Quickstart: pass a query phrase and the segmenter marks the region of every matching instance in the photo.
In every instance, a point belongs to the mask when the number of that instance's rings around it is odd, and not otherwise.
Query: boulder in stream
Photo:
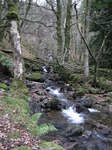
[[[81,104],[79,103],[77,103],[76,106],[76,112],[81,113],[83,113],[88,114],[89,112],[89,110]]]
[[[26,76],[26,79],[33,81],[42,82],[44,82],[44,78],[43,77],[40,73],[36,72],[31,74],[30,74]]]
[[[66,135],[67,137],[71,138],[72,137],[81,136],[84,130],[84,127],[80,125],[75,125],[75,126],[68,129],[67,128]]]

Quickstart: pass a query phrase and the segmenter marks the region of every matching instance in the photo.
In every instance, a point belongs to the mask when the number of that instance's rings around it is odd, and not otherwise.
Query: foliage
[[[87,89],[85,88],[79,87],[81,88],[77,88],[76,91],[76,96],[83,96],[84,94],[88,94],[89,92],[87,87]]]
[[[54,130],[56,131],[57,130],[54,126],[49,124],[47,125],[48,124],[43,124],[39,126],[38,127],[37,123],[41,115],[41,113],[34,114],[31,118],[29,115],[29,110],[30,112],[29,107],[27,101],[26,101],[23,99],[17,98],[16,96],[16,98],[8,96],[7,96],[3,98],[3,102],[5,106],[5,111],[6,109],[5,113],[10,115],[12,116],[15,123],[18,122],[22,125],[22,126],[27,128],[29,132],[35,135],[39,136],[43,134],[48,133],[50,131],[54,131]],[[15,136],[18,134],[13,133],[13,135]]]
[[[50,131],[57,131],[57,130],[53,125],[49,124],[43,124],[39,126],[39,129],[38,134],[41,135],[48,133]]]
[[[103,40],[105,36],[112,28],[111,19],[112,21],[112,11],[111,7],[112,5],[112,1],[108,0],[104,1],[106,0],[98,0],[100,1],[93,0],[91,3],[91,13],[92,21],[90,25],[90,31],[95,33],[94,34],[94,35],[91,40],[90,45],[94,51],[97,56],[98,51],[96,50],[100,49],[97,47],[100,47]],[[112,37],[112,31],[107,38],[101,55],[99,59],[100,64],[99,62],[100,67],[105,67],[112,68]],[[91,58],[90,61],[91,63]]]
[[[18,10],[17,0],[14,1],[9,1],[8,4],[8,11],[6,15],[6,16],[9,20],[12,19],[18,19],[19,21]]]
[[[52,143],[54,142],[50,142],[42,141],[42,143],[41,141],[39,145],[41,146],[42,150],[64,150],[61,146],[54,144]]]
[[[26,85],[23,80],[14,79],[11,86],[11,84],[10,93],[11,95],[13,95],[13,96],[23,97],[26,98],[26,96],[28,96],[28,90],[27,88]],[[29,98],[27,97],[27,98]],[[27,100],[28,100],[28,99]]]
[[[8,90],[8,86],[6,84],[2,83],[0,83],[0,88],[2,88],[6,90]]]
[[[5,67],[9,68],[13,66],[13,62],[5,55],[1,55],[0,59],[0,63],[2,63],[2,65],[7,66]]]

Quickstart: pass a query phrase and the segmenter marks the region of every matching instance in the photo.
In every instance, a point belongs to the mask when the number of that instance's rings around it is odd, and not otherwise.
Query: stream
[[[51,80],[51,76],[52,74],[47,72],[46,68],[44,66],[44,74],[45,82],[43,83],[33,82],[33,86],[29,88],[31,92],[32,91],[42,96],[44,95],[45,96],[44,100],[42,100],[41,104],[44,102],[45,105],[47,100],[47,103],[49,100],[54,99],[58,100],[59,107],[61,107],[61,109],[50,109],[49,107],[45,108],[41,108],[42,115],[38,123],[38,125],[42,124],[43,123],[49,123],[53,125],[59,130],[54,132],[50,132],[41,137],[41,139],[48,141],[53,141],[64,147],[65,150],[112,150],[112,115],[109,113],[101,109],[96,107],[92,108],[86,108],[86,111],[79,113],[76,109],[76,101],[74,98],[70,99],[68,97],[70,91],[67,90],[69,85],[64,86],[64,83],[55,82]],[[44,91],[39,93],[40,89]]]
[[[42,136],[41,135],[41,139],[48,141],[52,141],[62,146],[66,150],[112,150],[112,114],[101,107],[96,105],[95,104],[88,108],[83,106],[81,98],[77,98],[71,94],[74,90],[67,84],[60,80],[59,76],[53,73],[52,70],[48,71],[47,71],[46,67],[43,67],[43,73],[42,73],[45,80],[44,82],[40,83],[41,82],[26,81],[30,94],[32,100],[33,101],[29,102],[30,110],[29,114],[32,115],[35,113],[41,112],[42,114],[39,120],[38,125],[43,124],[41,123],[46,123],[54,125],[57,129],[57,131],[50,132]],[[5,83],[8,82],[9,84],[9,89],[10,87],[10,82],[12,82],[8,79],[4,79],[1,81]]]

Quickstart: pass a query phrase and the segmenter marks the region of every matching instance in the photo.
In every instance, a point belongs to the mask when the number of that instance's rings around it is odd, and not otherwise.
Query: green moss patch
[[[47,142],[43,141],[45,142],[40,142],[39,146],[41,147],[41,150],[65,150],[60,146],[51,142]]]
[[[26,97],[24,96],[28,95],[28,90],[25,83],[23,81],[16,79],[14,79],[11,86],[10,93],[11,95],[21,97]]]
[[[31,118],[29,115],[29,111],[30,111],[28,103],[23,99],[16,97],[17,98],[13,97],[7,96],[9,97],[4,97],[2,100],[2,101],[4,104],[5,110],[5,114],[8,114],[13,117],[13,119],[14,123],[15,123],[19,122],[23,127],[27,128],[28,131],[33,134],[39,136],[46,133],[50,131],[53,131],[57,129],[53,126],[49,124],[50,125],[44,124],[40,125],[42,126],[37,126],[37,124],[38,120],[41,115],[42,114],[38,113],[34,114]],[[16,136],[15,131],[12,135]]]
[[[89,93],[88,89],[85,89],[81,87],[82,88],[77,88],[76,91],[76,96],[83,96],[84,94],[88,94]]]
[[[37,72],[34,73],[26,76],[27,79],[32,81],[43,82],[44,80],[43,76],[39,73]]]

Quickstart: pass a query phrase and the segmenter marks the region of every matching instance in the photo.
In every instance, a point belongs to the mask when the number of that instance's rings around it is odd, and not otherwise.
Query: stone
[[[44,78],[43,77],[40,73],[36,72],[28,75],[26,75],[26,79],[33,81],[42,82],[44,82]]]
[[[89,110],[81,104],[77,103],[76,106],[76,112],[80,113],[84,113],[88,114],[89,112]]]
[[[84,130],[84,127],[80,125],[75,125],[75,126],[68,129],[67,132],[66,136],[68,137],[81,136]]]

